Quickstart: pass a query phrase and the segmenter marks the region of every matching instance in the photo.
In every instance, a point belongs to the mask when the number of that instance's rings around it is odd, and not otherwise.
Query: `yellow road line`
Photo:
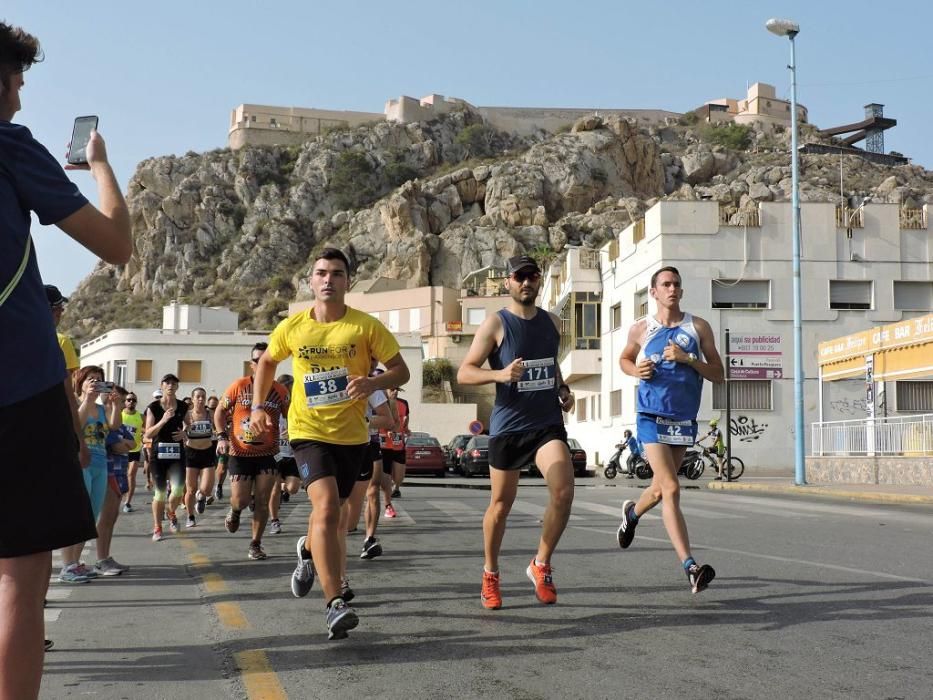
[[[229,629],[249,629],[249,624],[241,608],[237,603],[231,602],[217,602],[214,605],[222,625]]]
[[[203,554],[199,553],[193,553],[189,555],[189,559],[194,566],[204,568],[209,567],[211,563],[209,557]]]
[[[183,548],[190,551],[194,551],[197,549],[197,545],[195,541],[185,536],[179,538],[179,542]]]
[[[241,673],[249,700],[287,700],[287,695],[284,690],[271,666],[265,653],[260,650],[247,650],[234,655],[238,667]]]
[[[208,594],[222,593],[228,590],[226,583],[220,575],[216,573],[206,573],[201,576],[205,590]]]

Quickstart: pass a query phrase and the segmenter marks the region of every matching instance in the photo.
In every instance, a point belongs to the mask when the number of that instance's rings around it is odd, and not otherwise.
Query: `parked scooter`
[[[631,457],[626,462],[625,468],[621,464],[621,456],[627,447],[627,443],[623,440],[615,445],[616,451],[609,460],[603,472],[604,476],[608,479],[614,479],[618,472],[627,474],[629,478],[633,478],[634,474],[628,470]]]
[[[691,480],[697,480],[704,471],[705,464],[700,457],[699,453],[694,450],[688,450],[685,454],[678,472],[678,476],[683,476]],[[653,476],[653,471],[649,463],[639,455],[634,460],[634,474],[641,479],[651,479]]]

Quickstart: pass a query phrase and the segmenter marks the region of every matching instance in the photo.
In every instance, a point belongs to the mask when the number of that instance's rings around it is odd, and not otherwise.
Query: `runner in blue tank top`
[[[631,544],[639,517],[664,500],[663,521],[676,553],[681,560],[693,593],[704,590],[716,575],[710,565],[698,565],[691,554],[686,524],[680,508],[680,489],[677,473],[686,449],[694,444],[703,380],[722,383],[724,372],[711,327],[706,321],[681,310],[680,303],[683,293],[679,271],[673,267],[663,267],[652,275],[649,293],[657,303],[657,316],[641,318],[630,328],[626,345],[621,355],[620,364],[624,373],[639,379],[636,411],[638,438],[645,445],[645,456],[655,472],[651,483],[637,502],[630,500],[623,502],[624,516],[617,533],[618,544],[624,549]]]
[[[521,468],[534,462],[546,480],[550,499],[544,515],[542,531],[537,553],[525,571],[540,602],[551,605],[557,601],[550,560],[569,518],[573,498],[574,476],[561,412],[573,409],[573,396],[562,382],[558,362],[559,318],[535,305],[541,282],[541,270],[532,258],[522,255],[509,259],[507,287],[511,300],[508,307],[489,317],[482,323],[458,373],[458,383],[468,385],[496,383],[496,399],[491,418],[489,450],[491,497],[483,522],[485,560],[481,600],[486,609],[499,609],[502,604],[499,582],[498,557],[509,512],[516,496]],[[488,360],[491,370],[481,367]]]

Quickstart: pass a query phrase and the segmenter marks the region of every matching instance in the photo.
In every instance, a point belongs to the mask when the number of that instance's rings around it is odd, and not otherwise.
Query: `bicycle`
[[[702,446],[700,453],[697,454],[697,462],[702,462],[704,466],[709,466],[719,475],[715,478],[723,478],[720,468],[720,461],[717,454],[716,456],[709,447]],[[744,474],[745,466],[743,461],[735,456],[731,456],[729,464],[729,472],[728,481],[737,480]],[[701,474],[704,469],[700,469]]]

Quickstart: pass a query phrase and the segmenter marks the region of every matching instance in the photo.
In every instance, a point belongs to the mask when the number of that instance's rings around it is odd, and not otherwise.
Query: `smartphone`
[[[98,393],[104,394],[108,394],[112,392],[114,388],[114,382],[104,381],[98,381],[94,383],[94,390]]]
[[[67,157],[67,163],[74,165],[81,165],[87,163],[87,157],[86,150],[90,137],[92,131],[97,129],[98,121],[98,116],[82,116],[75,119],[73,129],[70,148]]]

